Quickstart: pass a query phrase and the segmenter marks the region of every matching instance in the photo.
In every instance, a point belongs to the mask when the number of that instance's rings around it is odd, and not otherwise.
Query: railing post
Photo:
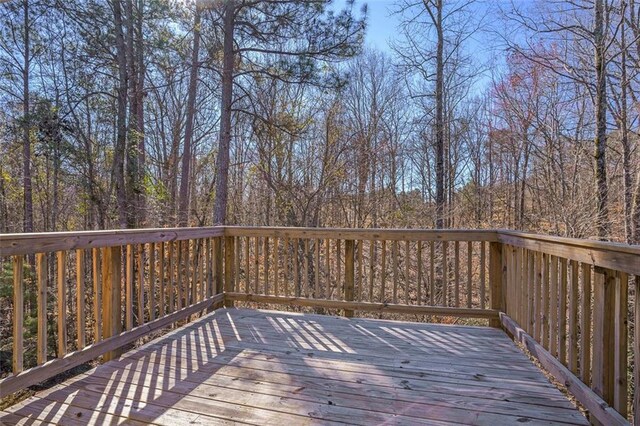
[[[610,405],[614,405],[615,369],[615,305],[617,280],[615,271],[607,269],[596,267],[594,277],[593,338],[592,389]]]
[[[490,242],[490,253],[489,275],[491,291],[491,309],[502,311],[506,311],[506,307],[504,301],[503,288],[506,275],[506,270],[503,269],[503,245],[499,242]],[[491,319],[488,324],[492,327],[500,327],[500,319]]]
[[[102,262],[102,294],[103,310],[102,315],[103,329],[103,338],[111,337],[120,333],[122,328],[121,313],[121,246],[107,247],[103,249]],[[117,358],[121,353],[120,349],[104,353],[104,360],[107,361]]]
[[[355,245],[353,240],[345,240],[345,274],[344,293],[344,297],[345,301],[354,301],[354,295],[354,249]],[[344,311],[344,316],[349,318],[353,317],[355,311],[346,309]]]
[[[225,264],[224,269],[224,292],[234,292],[234,275],[235,241],[234,237],[227,236],[224,240],[225,240],[224,261]],[[234,305],[233,301],[225,300],[225,307],[233,307]]]

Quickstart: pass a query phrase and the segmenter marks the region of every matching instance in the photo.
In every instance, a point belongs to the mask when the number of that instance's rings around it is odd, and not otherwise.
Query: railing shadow
[[[569,412],[570,405],[567,400],[548,398],[550,385],[541,374],[530,371],[532,366],[508,339],[498,340],[499,330],[443,326],[432,326],[426,331],[423,325],[354,319],[328,318],[320,320],[319,316],[234,309],[221,309],[178,329],[149,344],[41,394],[12,411],[26,424],[46,422],[72,424],[137,423],[222,423],[228,420],[261,424],[291,421],[297,424],[312,419],[351,423],[409,423],[450,418],[460,422],[475,421],[484,413],[492,420],[506,420],[520,407],[535,417],[535,409],[526,402],[538,391],[540,400]],[[494,365],[493,374],[486,374],[483,365]],[[15,417],[0,416],[0,420],[11,422]]]

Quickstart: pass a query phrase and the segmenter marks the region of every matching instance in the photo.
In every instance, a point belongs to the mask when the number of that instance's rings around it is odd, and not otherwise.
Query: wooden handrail
[[[165,228],[108,230],[102,231],[80,231],[8,234],[0,234],[0,256],[26,255],[35,253],[97,248],[187,240],[191,239],[221,237],[225,231],[223,227],[202,227],[198,228]]]
[[[541,235],[504,230],[496,230],[498,240],[502,243],[567,259],[589,264],[593,266],[611,269],[636,275],[640,275],[640,245],[631,245],[616,243]]]
[[[459,229],[447,230],[413,229],[373,228],[367,229],[300,227],[256,227],[234,226],[224,226],[225,236],[264,237],[315,239],[331,238],[345,240],[365,240],[412,241],[499,241],[495,230],[487,230]]]

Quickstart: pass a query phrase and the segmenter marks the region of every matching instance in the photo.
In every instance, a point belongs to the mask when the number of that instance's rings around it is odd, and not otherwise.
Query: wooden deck
[[[341,423],[354,424],[471,424],[477,425],[530,424],[589,424],[578,410],[555,388],[501,330],[483,327],[452,326],[375,320],[337,318],[326,316],[240,309],[220,309],[139,348],[10,408],[0,414],[0,423],[13,424],[55,423],[68,425],[117,423],[182,425],[239,423],[288,425]]]

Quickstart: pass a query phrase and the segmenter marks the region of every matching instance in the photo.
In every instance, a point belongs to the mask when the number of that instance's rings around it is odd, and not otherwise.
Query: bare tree
[[[197,1],[195,8],[193,30],[193,42],[191,56],[191,63],[189,79],[188,95],[186,109],[186,124],[183,149],[181,179],[180,184],[178,222],[179,226],[187,226],[189,215],[189,184],[191,176],[192,150],[192,145],[194,129],[196,98],[198,80],[201,19],[201,6]]]
[[[242,76],[261,75],[290,83],[315,81],[319,84],[331,84],[327,81],[320,82],[317,62],[330,62],[356,55],[361,43],[364,29],[364,20],[354,19],[350,6],[337,15],[327,11],[328,0],[285,1],[275,2],[264,1],[230,0],[223,3],[219,11],[222,23],[223,43],[222,92],[220,108],[220,134],[216,164],[216,190],[214,208],[214,224],[225,224],[228,195],[229,155],[231,139],[234,88],[245,96],[251,91],[243,88],[240,80]]]

